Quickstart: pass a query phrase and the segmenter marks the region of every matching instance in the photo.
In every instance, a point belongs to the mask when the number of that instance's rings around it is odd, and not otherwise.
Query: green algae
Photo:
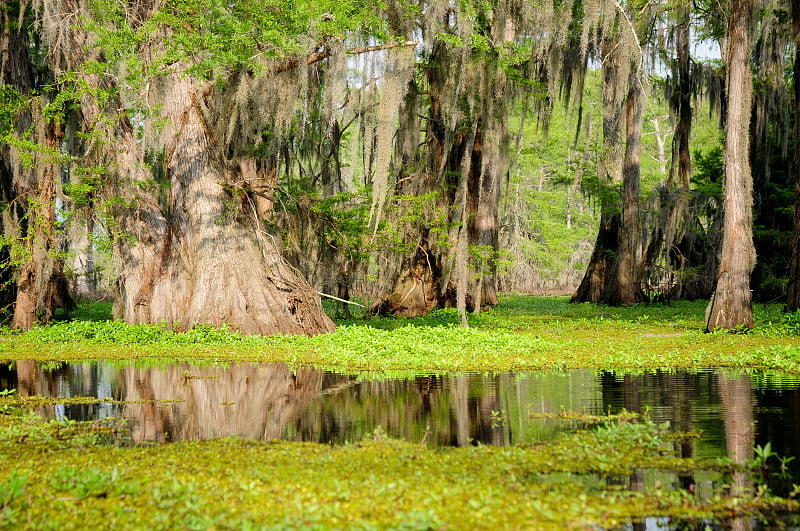
[[[796,501],[772,497],[762,488],[731,494],[725,478],[748,469],[723,461],[699,461],[676,456],[674,433],[643,418],[626,414],[615,417],[587,419],[595,428],[570,432],[554,442],[508,447],[432,448],[387,438],[380,430],[355,444],[338,447],[307,443],[258,442],[233,438],[120,448],[102,434],[92,438],[78,431],[64,432],[56,423],[29,415],[0,415],[0,452],[4,457],[0,478],[0,527],[40,529],[112,528],[117,529],[289,529],[306,528],[329,529],[556,529],[601,526],[608,529],[655,516],[691,521],[713,521],[799,509]],[[706,475],[705,489],[692,494],[677,487],[677,474]]]

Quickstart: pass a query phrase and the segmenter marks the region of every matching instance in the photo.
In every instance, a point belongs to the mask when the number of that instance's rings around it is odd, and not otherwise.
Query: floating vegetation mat
[[[768,523],[785,522],[800,509],[793,492],[783,498],[772,495],[765,481],[763,463],[756,459],[739,465],[729,460],[702,461],[679,457],[680,442],[697,434],[676,433],[643,417],[627,413],[605,417],[563,413],[564,421],[580,425],[553,442],[505,447],[434,448],[388,438],[380,429],[360,441],[344,446],[281,442],[262,442],[233,438],[177,443],[134,445],[126,438],[125,427],[110,420],[89,423],[46,421],[15,401],[0,400],[0,528],[46,529],[501,529],[613,528],[657,517],[662,525],[730,524],[737,519],[759,519]]]

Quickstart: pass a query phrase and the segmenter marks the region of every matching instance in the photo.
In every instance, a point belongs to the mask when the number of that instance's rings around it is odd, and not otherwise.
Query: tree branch
[[[405,41],[403,42],[396,42],[379,45],[369,46],[350,49],[346,53],[353,55],[402,47],[412,47],[417,46],[418,41]],[[330,51],[326,45],[322,50],[307,57],[305,60],[306,65],[311,65],[330,57]],[[299,66],[302,59],[296,58],[297,59],[288,60],[275,67],[274,73],[281,73],[295,68]]]

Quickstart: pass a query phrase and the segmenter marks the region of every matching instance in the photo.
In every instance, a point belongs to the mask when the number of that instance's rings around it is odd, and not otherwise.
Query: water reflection
[[[545,440],[554,437],[565,423],[531,419],[534,413],[584,412],[592,414],[616,413],[623,409],[648,413],[658,422],[669,421],[675,430],[703,432],[703,439],[680,442],[680,456],[703,458],[730,455],[739,459],[752,458],[752,447],[769,443],[777,454],[796,457],[800,439],[800,383],[797,378],[759,374],[740,376],[703,372],[694,373],[653,371],[634,374],[581,370],[564,372],[513,374],[424,375],[408,379],[369,380],[312,369],[293,369],[284,364],[239,364],[226,367],[197,367],[184,363],[161,368],[116,367],[109,364],[65,364],[49,371],[33,362],[21,360],[12,366],[0,365],[0,389],[15,388],[20,395],[52,398],[95,397],[110,401],[91,404],[59,404],[42,406],[38,413],[50,418],[89,420],[117,417],[125,418],[134,442],[191,440],[231,436],[265,440],[280,439],[340,444],[361,439],[379,427],[392,436],[430,445],[512,444]],[[690,489],[696,478],[682,477],[681,484]],[[795,459],[794,478],[798,477]]]

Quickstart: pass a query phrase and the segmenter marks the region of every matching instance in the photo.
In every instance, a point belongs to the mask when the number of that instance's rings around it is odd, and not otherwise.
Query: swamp
[[[800,60],[800,1],[756,0],[9,0],[0,2],[0,529],[800,529]]]
[[[566,298],[508,295],[493,310],[470,316],[469,328],[460,328],[457,310],[441,310],[419,318],[374,317],[339,320],[337,332],[318,336],[244,336],[230,330],[196,327],[182,334],[154,325],[132,325],[110,320],[104,303],[81,305],[72,318],[22,332],[4,331],[0,337],[0,422],[2,527],[52,529],[116,528],[263,529],[751,529],[794,528],[800,524],[798,449],[800,445],[800,338],[795,317],[775,305],[755,305],[758,326],[746,334],[704,333],[702,301],[617,308],[569,303]]]

